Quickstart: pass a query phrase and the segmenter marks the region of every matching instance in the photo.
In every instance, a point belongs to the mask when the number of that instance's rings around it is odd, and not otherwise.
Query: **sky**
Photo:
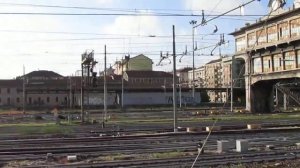
[[[177,64],[177,68],[192,67],[192,29],[191,20],[196,20],[198,25],[203,18],[201,14],[204,9],[204,19],[208,20],[215,16],[230,10],[251,0],[215,0],[211,1],[203,0],[75,0],[0,0],[0,79],[11,79],[23,74],[23,66],[26,73],[36,70],[47,70],[54,71],[64,76],[77,75],[81,61],[81,54],[87,51],[94,51],[97,64],[95,70],[99,72],[104,70],[104,45],[107,45],[107,67],[112,66],[118,60],[128,54],[132,57],[142,54],[147,56],[153,60],[153,70],[172,71],[171,58],[163,60],[160,65],[160,53],[171,56],[172,52],[172,26],[175,25]],[[199,67],[213,59],[217,59],[220,55],[232,55],[234,51],[234,38],[228,34],[248,23],[253,23],[259,17],[253,16],[242,16],[243,12],[239,9],[228,14],[232,16],[226,16],[210,21],[206,25],[195,28],[195,41],[197,48],[195,52],[195,67]],[[244,7],[244,15],[266,15],[268,11],[267,0],[260,0]],[[213,49],[224,32],[226,44]],[[53,15],[41,15],[41,13],[50,13]],[[212,34],[217,26],[218,32]],[[288,6],[293,2],[288,0]],[[180,17],[176,14],[186,15]],[[187,55],[182,54],[187,50]],[[71,15],[59,15],[61,14],[73,14]],[[166,14],[170,16],[160,16]]]

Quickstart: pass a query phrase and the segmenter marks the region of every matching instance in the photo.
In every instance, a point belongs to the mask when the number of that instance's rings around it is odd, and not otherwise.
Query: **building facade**
[[[131,58],[129,57],[131,56],[125,56],[125,59],[123,59],[120,61],[116,61],[115,65],[114,66],[115,71],[114,73],[121,76],[122,72],[129,71],[152,71],[152,67],[153,61],[149,58],[142,54],[139,55]]]
[[[267,112],[272,111],[273,105],[273,88],[274,84],[280,81],[296,78],[299,78],[300,74],[300,14],[300,8],[293,7],[286,10],[280,8],[272,13],[271,17],[265,17],[260,19],[255,23],[249,24],[234,32],[231,34],[235,37],[236,45],[236,49],[235,58],[245,60],[245,77],[247,110],[254,112]]]
[[[206,67],[202,66],[198,68],[195,68],[194,73],[194,77],[195,81],[194,81],[196,89],[197,88],[201,88],[205,87],[205,77],[206,73],[205,68]],[[194,70],[190,70],[189,72],[188,70],[188,82],[190,87],[192,87],[193,71]]]
[[[216,59],[218,60],[213,60],[206,64],[205,67],[205,87],[210,88],[222,88],[222,59]],[[222,91],[214,91],[210,90],[212,91],[207,91],[207,93],[211,102],[222,102]]]
[[[178,81],[181,86],[184,87],[188,87],[190,86],[191,88],[191,84],[189,78],[190,80],[189,75],[189,71],[190,71],[193,69],[189,67],[185,67],[187,68],[183,68],[176,71],[176,73],[179,79],[179,81]]]

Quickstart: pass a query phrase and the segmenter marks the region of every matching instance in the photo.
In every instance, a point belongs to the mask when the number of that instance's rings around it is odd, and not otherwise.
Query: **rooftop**
[[[57,73],[52,71],[43,70],[39,70],[37,71],[33,71],[27,74],[24,75],[28,78],[58,78],[63,77],[63,76]]]
[[[300,8],[296,8],[293,7],[286,9],[281,9],[281,8],[274,12],[272,12],[272,15],[259,18],[256,22],[251,24],[247,24],[247,25],[239,29],[238,29],[228,35],[236,35],[242,33],[244,33],[244,31],[258,26],[266,23],[266,21],[270,22],[278,20],[280,20],[281,17],[296,15],[299,15],[300,13]]]
[[[125,72],[129,77],[142,78],[159,78],[163,77],[172,78],[173,76],[172,74],[162,71],[127,71]]]

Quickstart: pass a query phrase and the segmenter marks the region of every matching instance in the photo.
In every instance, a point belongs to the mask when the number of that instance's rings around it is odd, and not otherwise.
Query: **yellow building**
[[[120,60],[122,61],[117,61],[114,66],[115,72],[115,74],[120,75],[122,74],[122,69],[123,67],[123,72],[128,71],[152,71],[152,67],[153,61],[149,58],[142,54],[139,55],[131,58],[129,57],[131,56],[125,56],[125,59]]]

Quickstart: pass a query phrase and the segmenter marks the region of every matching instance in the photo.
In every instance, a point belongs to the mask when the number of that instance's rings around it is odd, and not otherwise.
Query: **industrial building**
[[[300,13],[299,2],[295,1],[294,6],[287,9],[283,9],[283,1],[271,0],[269,4],[270,12],[268,16],[260,18],[256,23],[251,24],[247,24],[243,27],[231,33],[235,37],[236,45],[236,51],[234,58],[245,62],[245,67],[246,105],[246,109],[253,112],[270,112],[274,110],[274,97],[276,97],[276,101],[278,101],[278,94],[276,94],[278,90],[284,95],[284,106],[286,107],[289,97],[290,98],[297,102],[299,93],[297,84],[300,76]],[[282,86],[291,83],[295,85],[283,88]]]

